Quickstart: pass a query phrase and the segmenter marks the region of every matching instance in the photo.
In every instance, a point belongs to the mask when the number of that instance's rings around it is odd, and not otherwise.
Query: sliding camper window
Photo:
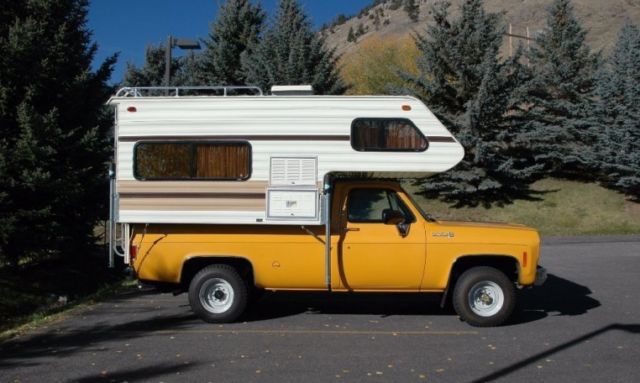
[[[419,130],[410,120],[402,118],[358,118],[353,121],[351,128],[351,145],[357,151],[399,151],[416,152],[425,151],[428,145],[425,137]]]
[[[251,170],[251,148],[248,142],[138,142],[134,148],[134,177],[139,180],[244,180],[249,178]]]

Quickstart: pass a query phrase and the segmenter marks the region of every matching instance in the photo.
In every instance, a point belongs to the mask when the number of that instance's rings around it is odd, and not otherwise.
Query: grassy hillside
[[[592,183],[584,183],[552,179],[545,179],[534,184],[534,189],[541,192],[539,201],[519,201],[507,206],[487,209],[482,207],[456,209],[443,202],[433,200],[414,194],[416,201],[429,213],[440,219],[511,222],[525,224],[536,228],[545,236],[628,234],[640,234],[640,204],[627,201],[623,195]],[[420,190],[417,186],[405,185],[406,190],[414,193]]]
[[[434,0],[419,0],[420,14],[418,22],[412,22],[401,7],[395,10],[390,9],[390,3],[384,3],[349,19],[345,23],[333,27],[326,31],[328,46],[336,49],[339,54],[346,54],[357,51],[362,42],[371,37],[407,36],[415,32],[424,33],[427,24],[434,21],[429,12]],[[614,45],[618,31],[625,19],[628,18],[636,23],[640,22],[640,0],[573,0],[572,2],[577,16],[588,31],[587,41],[594,50],[608,52]],[[528,35],[533,37],[544,28],[547,15],[546,10],[553,0],[485,0],[486,9],[491,12],[504,12],[504,20],[507,27],[511,24],[511,32],[516,35]],[[357,30],[360,28],[366,32],[354,42],[348,42],[347,38],[349,29]],[[511,46],[514,50],[520,41],[526,46],[526,39],[511,38]],[[457,16],[460,0],[453,0],[452,14]],[[510,50],[508,37],[503,45],[503,54],[509,54]],[[381,21],[378,26],[374,23],[376,12]]]

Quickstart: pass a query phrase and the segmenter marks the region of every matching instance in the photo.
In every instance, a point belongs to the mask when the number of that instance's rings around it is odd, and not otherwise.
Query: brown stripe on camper
[[[235,199],[262,199],[266,198],[266,193],[224,193],[212,192],[210,193],[165,193],[161,194],[155,193],[134,193],[120,194],[126,198],[135,198],[139,199],[148,198],[169,198],[173,199],[190,198],[202,198]]]
[[[452,137],[450,136],[427,136],[427,140],[430,142],[449,143],[453,143],[457,141]]]
[[[121,196],[125,196],[129,194],[160,195],[169,194],[173,195],[206,194],[260,194],[264,195],[268,183],[265,181],[245,181],[241,182],[213,181],[149,181],[119,180],[117,183],[117,191]]]
[[[229,135],[207,136],[199,135],[197,136],[123,136],[119,137],[119,142],[135,142],[144,140],[147,141],[183,141],[206,140],[235,140],[258,141],[349,141],[351,136],[345,135]]]
[[[238,135],[208,136],[203,136],[199,135],[197,136],[129,136],[119,137],[119,142],[155,141],[182,141],[205,140],[218,140],[222,141],[227,140],[266,141],[349,141],[351,136],[345,135],[248,135],[244,136]],[[449,143],[453,143],[457,141],[451,136],[426,136],[428,142]]]
[[[264,194],[260,197],[249,195],[237,195],[233,196],[223,195],[214,197],[208,196],[201,196],[181,195],[177,197],[170,195],[162,195],[151,197],[146,197],[135,195],[124,195],[120,197],[119,204],[121,210],[191,211],[264,211],[266,207],[266,202]]]

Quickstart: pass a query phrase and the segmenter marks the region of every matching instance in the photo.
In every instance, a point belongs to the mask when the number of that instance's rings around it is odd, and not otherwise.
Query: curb
[[[546,245],[577,244],[604,243],[609,243],[632,242],[630,243],[640,242],[640,235],[603,235],[601,236],[594,235],[590,236],[582,236],[560,237],[543,237],[541,242],[543,246]]]

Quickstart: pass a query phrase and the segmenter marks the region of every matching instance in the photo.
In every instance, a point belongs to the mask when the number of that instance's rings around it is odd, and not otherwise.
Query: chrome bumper
[[[544,267],[540,266],[537,266],[535,282],[534,281],[534,286],[541,286],[546,281],[547,277],[547,271]]]

